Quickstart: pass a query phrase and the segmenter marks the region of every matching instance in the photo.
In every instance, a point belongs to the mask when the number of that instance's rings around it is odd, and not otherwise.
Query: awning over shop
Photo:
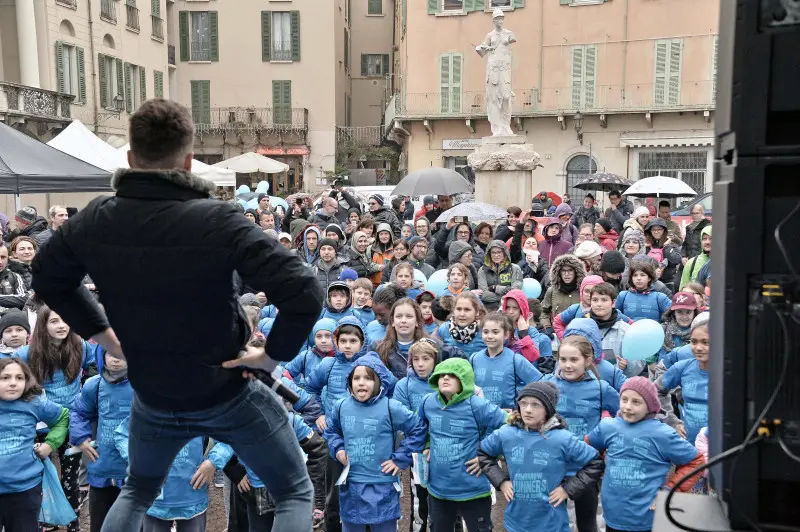
[[[634,132],[623,132],[620,136],[620,147],[646,148],[687,147],[704,147],[713,146],[714,140],[714,132],[712,128],[708,130],[670,131]]]

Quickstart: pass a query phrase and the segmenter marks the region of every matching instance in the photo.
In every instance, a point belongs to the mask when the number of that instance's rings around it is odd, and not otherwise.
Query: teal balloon
[[[438,296],[446,289],[448,285],[447,274],[447,270],[436,270],[427,280],[426,286],[428,290],[432,292]]]
[[[253,209],[258,210],[259,206],[258,202],[256,198],[253,198],[246,203],[246,209]]]
[[[426,286],[427,282],[428,281],[423,272],[417,269],[414,269],[413,274],[414,281],[415,280],[421,282],[423,285],[423,287]]]
[[[242,194],[250,193],[251,191],[248,185],[241,185],[237,188],[236,193],[237,195]]]
[[[664,331],[660,323],[651,319],[643,319],[633,323],[628,329],[622,343],[622,357],[628,360],[644,360],[658,353],[663,345],[665,337]]]
[[[522,289],[525,294],[527,298],[537,298],[541,295],[542,289],[541,284],[535,279],[531,278],[527,278],[523,280],[523,287]]]
[[[259,183],[258,181],[256,188],[254,192],[259,193],[268,193],[269,189],[269,183],[266,181],[260,181]]]
[[[247,202],[241,199],[237,199],[236,202],[246,209],[248,208],[247,206]]]

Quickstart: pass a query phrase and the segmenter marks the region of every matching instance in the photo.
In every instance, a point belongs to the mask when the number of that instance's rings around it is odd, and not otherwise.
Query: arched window
[[[113,49],[115,49],[115,43],[113,38],[110,34],[106,34],[103,39],[103,45],[108,48]]]
[[[64,19],[60,24],[59,29],[59,34],[63,37],[75,38],[75,32],[74,27],[69,20]]]
[[[566,169],[567,173],[566,191],[570,196],[574,204],[580,204],[573,201],[577,198],[581,198],[585,195],[585,191],[574,188],[574,185],[587,177],[591,173],[597,172],[597,164],[592,158],[590,171],[590,156],[583,154],[573,156],[567,163]],[[561,194],[561,191],[555,191],[556,193]]]

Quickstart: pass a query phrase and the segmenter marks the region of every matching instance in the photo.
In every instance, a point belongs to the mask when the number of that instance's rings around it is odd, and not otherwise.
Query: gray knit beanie
[[[560,393],[558,388],[554,383],[547,381],[538,381],[527,384],[520,392],[517,398],[517,402],[524,397],[532,397],[537,399],[542,403],[545,408],[546,414],[546,419],[549,419],[556,414],[556,406],[558,402]]]

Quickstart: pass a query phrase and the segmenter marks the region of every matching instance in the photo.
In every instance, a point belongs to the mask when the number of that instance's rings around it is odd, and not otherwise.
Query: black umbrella
[[[391,196],[409,196],[413,197],[427,195],[452,195],[467,192],[472,192],[472,185],[458,172],[446,168],[436,167],[429,167],[409,173],[392,191]]]
[[[587,191],[592,191],[609,192],[613,190],[624,190],[631,186],[633,182],[613,173],[602,172],[604,173],[595,173],[590,175],[575,185],[573,187]]]

